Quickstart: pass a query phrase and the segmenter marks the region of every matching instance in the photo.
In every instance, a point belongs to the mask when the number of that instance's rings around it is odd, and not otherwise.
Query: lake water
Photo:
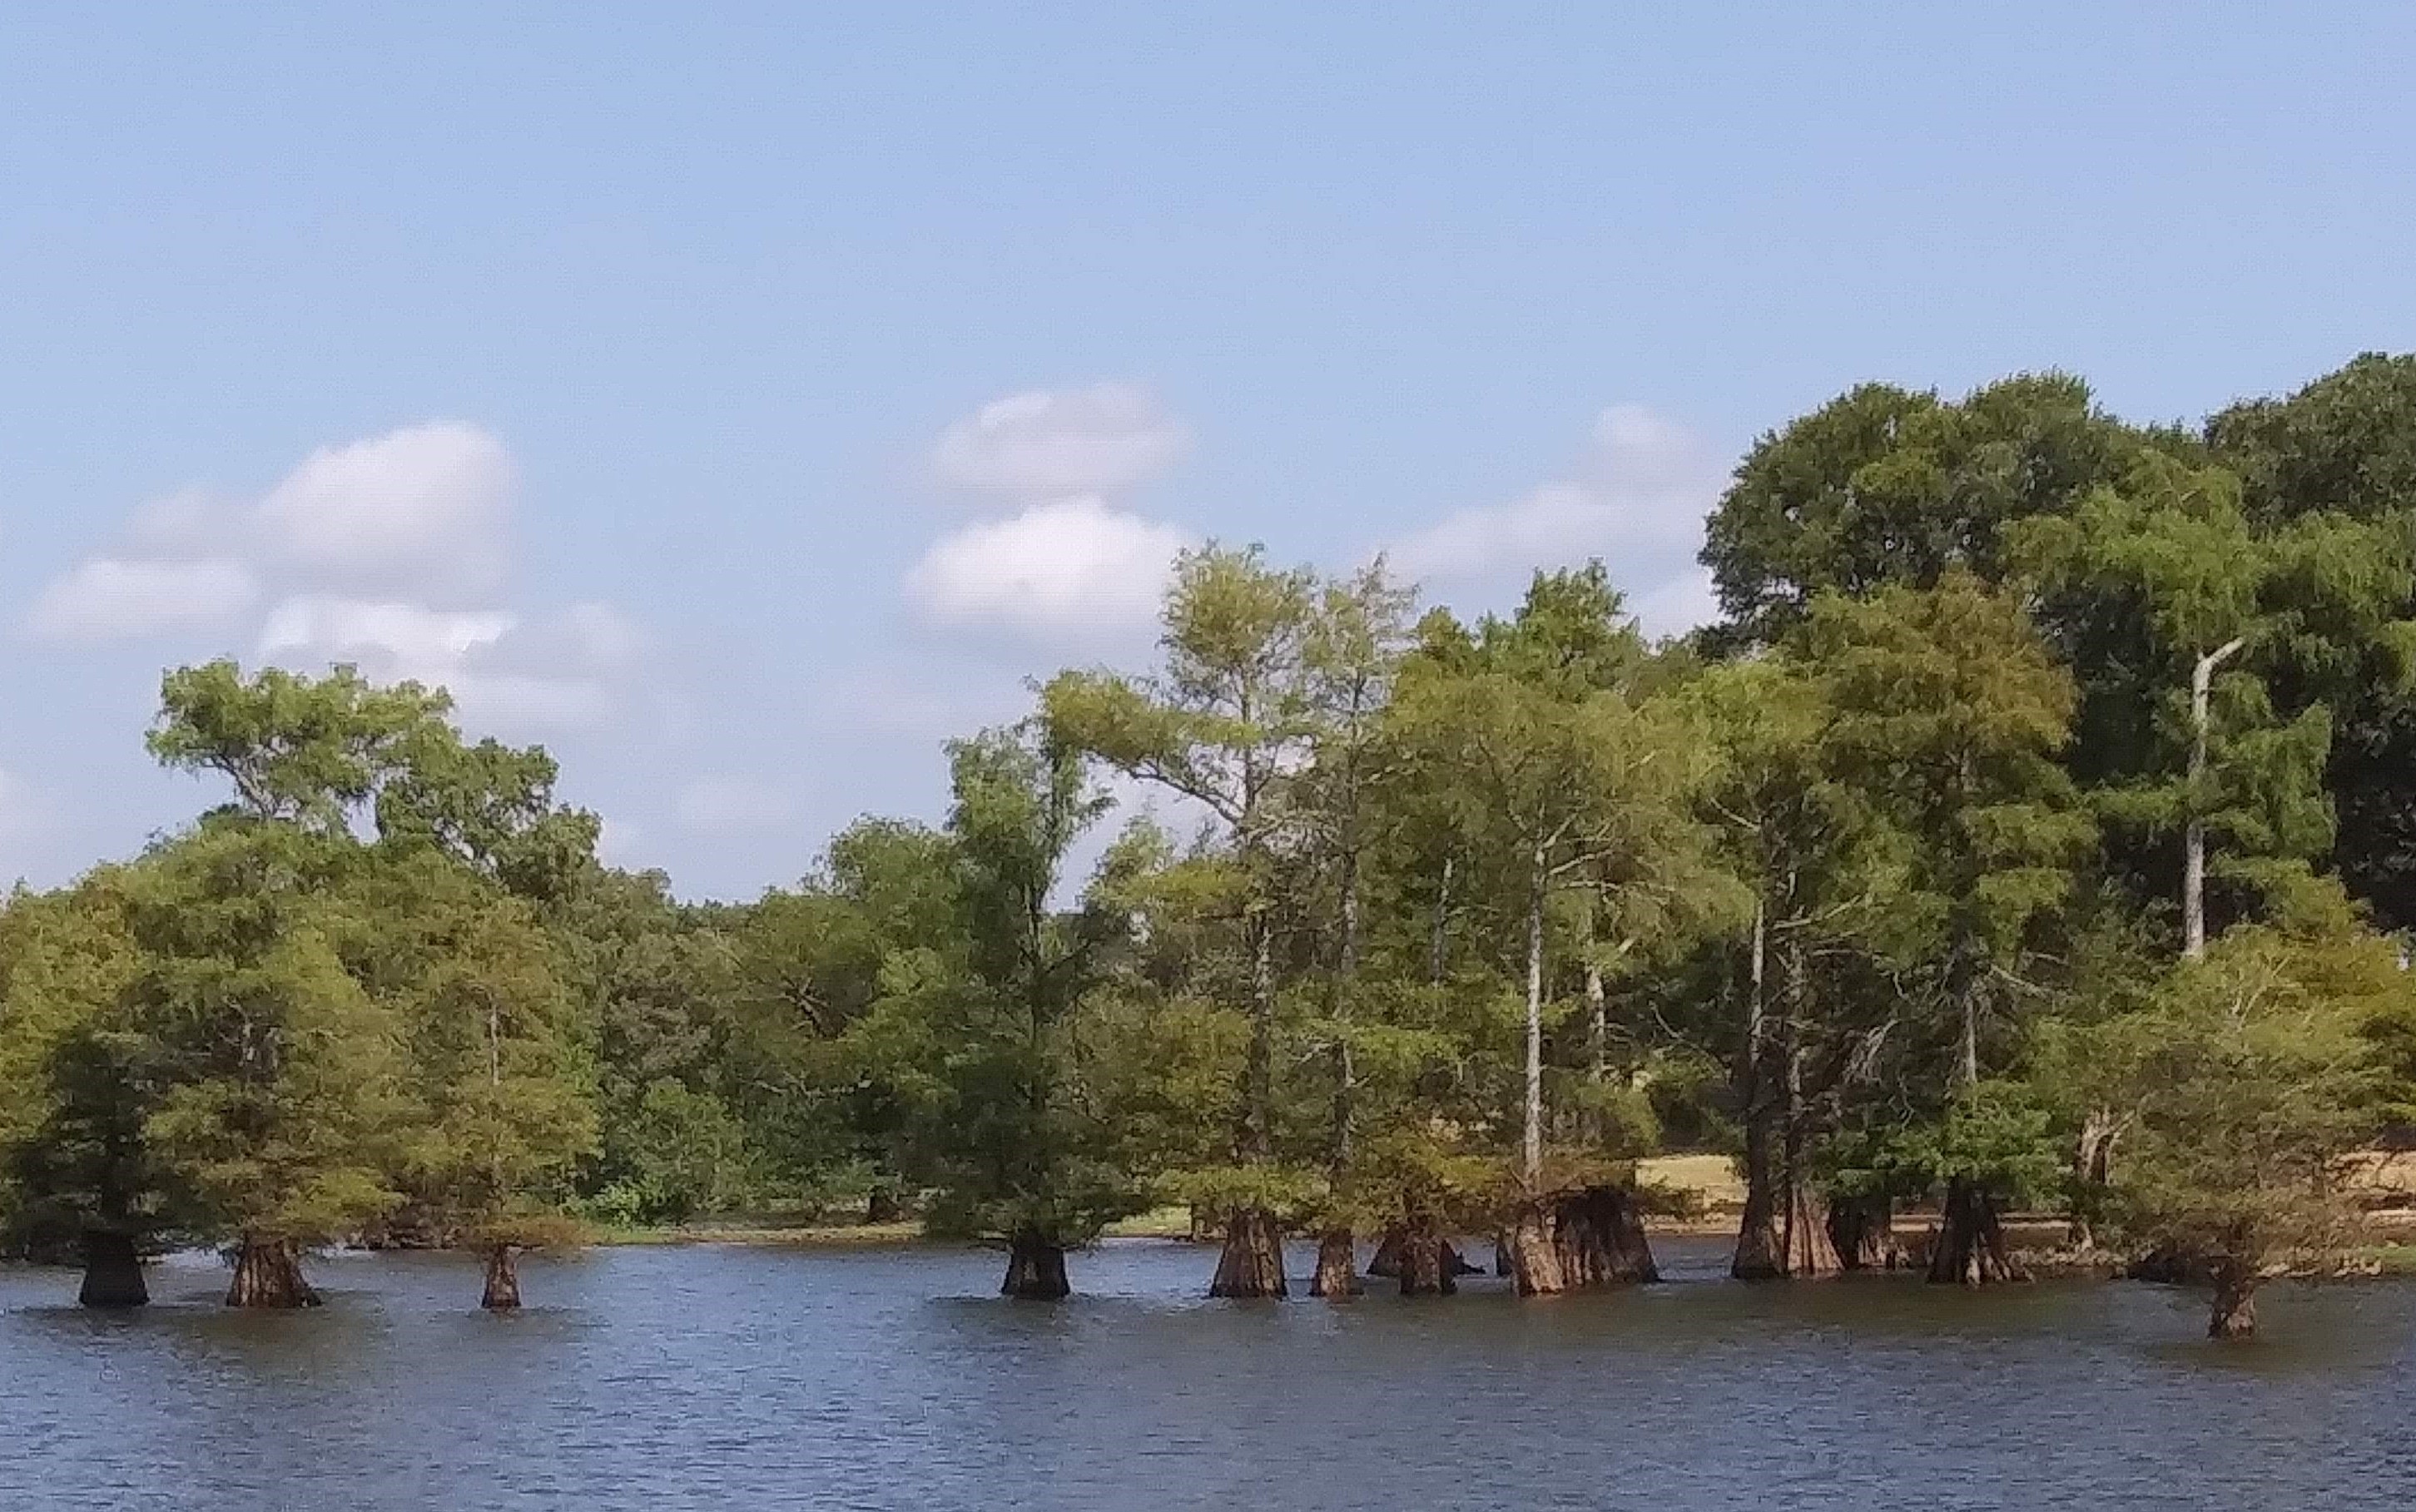
[[[481,1315],[476,1265],[450,1256],[328,1257],[311,1268],[330,1305],[306,1315],[235,1314],[215,1306],[225,1274],[203,1258],[156,1267],[152,1308],[118,1317],[76,1309],[67,1272],[0,1271],[0,1508],[278,1509],[1089,1508],[2330,1508],[2416,1506],[2416,1283],[2273,1287],[2259,1301],[2266,1338],[2235,1348],[2206,1343],[2198,1297],[2139,1285],[2045,1284],[1972,1296],[1896,1278],[1750,1288],[1722,1279],[1723,1246],[1666,1239],[1667,1285],[1523,1304],[1486,1279],[1450,1299],[1234,1304],[1201,1300],[1213,1251],[1136,1242],[1073,1257],[1079,1298],[1059,1307],[998,1301],[995,1256],[940,1250],[623,1249],[524,1264],[525,1313]]]

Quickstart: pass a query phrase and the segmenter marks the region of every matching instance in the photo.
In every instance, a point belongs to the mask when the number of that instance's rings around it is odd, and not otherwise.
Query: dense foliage
[[[2015,1204],[2068,1214],[2075,1242],[2157,1252],[2218,1282],[2217,1330],[2241,1332],[2255,1279],[2341,1236],[2349,1157],[2416,1108],[2416,991],[2393,936],[2416,919],[2416,358],[2364,357],[2287,400],[2239,405],[2195,432],[2125,425],[2064,375],[2011,379],[1960,400],[1865,386],[1759,441],[1712,515],[1706,550],[1727,618],[1682,643],[1641,636],[1603,565],[1538,574],[1515,612],[1463,623],[1375,567],[1334,578],[1213,547],[1180,563],[1156,666],[1061,673],[1021,724],[956,742],[944,823],[861,820],[795,884],[742,905],[681,903],[663,878],[602,866],[594,817],[557,802],[550,756],[462,736],[441,690],[213,664],[170,672],[148,745],[161,763],[223,785],[223,802],[133,858],[0,909],[0,1217],[16,1253],[85,1256],[89,1300],[139,1300],[141,1253],[194,1242],[236,1251],[235,1302],[310,1301],[296,1256],[340,1238],[483,1248],[491,1306],[518,1299],[510,1255],[593,1225],[901,1217],[1008,1250],[1010,1293],[1063,1295],[1066,1253],[1142,1207],[1183,1202],[1225,1241],[1216,1292],[1281,1293],[1285,1232],[1320,1235],[1317,1292],[1351,1294],[1363,1239],[1407,1291],[1450,1290],[1456,1232],[1495,1235],[1522,1292],[1650,1277],[1636,1159],[1677,1147],[1734,1154],[1747,1185],[1736,1274],[1790,1278],[1900,1261],[1895,1207],[1934,1202],[1933,1278],[1983,1284],[2021,1273],[2000,1219]],[[1152,810],[1119,816],[1101,783],[1114,774],[1155,794]]]

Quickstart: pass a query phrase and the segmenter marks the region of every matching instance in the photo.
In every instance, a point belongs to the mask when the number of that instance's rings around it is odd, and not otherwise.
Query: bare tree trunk
[[[1510,1236],[1514,1288],[1522,1296],[1556,1294],[1567,1290],[1567,1283],[1555,1236],[1554,1213],[1543,1200],[1531,1200],[1521,1211]]]
[[[2012,1259],[2003,1235],[1997,1200],[1978,1184],[1962,1176],[1951,1179],[1926,1277],[1931,1282],[1973,1287],[2030,1278]]]
[[[2068,1243],[2076,1249],[2084,1251],[2095,1248],[2094,1223],[2110,1183],[2110,1166],[2116,1133],[2113,1116],[2104,1110],[2093,1110],[2087,1114],[2074,1150],[2072,1208],[2067,1234]]]
[[[1554,1202],[1551,1228],[1564,1286],[1584,1288],[1653,1281],[1660,1278],[1632,1192],[1604,1184],[1563,1194]]]
[[[2236,638],[2197,659],[2192,671],[2191,698],[2192,745],[2187,770],[2190,809],[2184,831],[2184,869],[2182,888],[2183,959],[2195,960],[2203,957],[2206,941],[2204,907],[2205,828],[2199,811],[2208,750],[2212,677],[2219,665],[2242,648],[2244,640]]]
[[[317,1307],[322,1301],[301,1270],[295,1247],[288,1240],[246,1233],[239,1244],[233,1280],[224,1304],[238,1308],[285,1308]]]
[[[1334,1301],[1351,1300],[1361,1295],[1364,1289],[1356,1271],[1354,1236],[1348,1228],[1330,1229],[1321,1236],[1316,1270],[1311,1282],[1310,1295]]]
[[[1448,928],[1455,867],[1454,858],[1447,855],[1442,861],[1436,904],[1432,921],[1429,947],[1429,981],[1439,986],[1444,978],[1447,963]]]
[[[486,1261],[484,1288],[480,1306],[487,1310],[514,1310],[522,1306],[516,1268],[515,1247],[508,1244],[497,1244],[490,1247]]]
[[[1230,1216],[1225,1242],[1209,1295],[1219,1298],[1269,1298],[1288,1295],[1280,1228],[1271,1211],[1254,1206],[1236,1207]]]
[[[130,1308],[147,1305],[148,1297],[140,1254],[132,1235],[121,1229],[98,1226],[85,1228],[83,1236],[83,1275],[79,1295],[80,1305],[89,1308]]]
[[[1541,1003],[1543,972],[1544,915],[1546,897],[1545,854],[1539,845],[1531,855],[1532,873],[1527,921],[1526,1000],[1524,1066],[1523,1178],[1531,1199],[1540,1194],[1542,1157]]]
[[[1001,1295],[1019,1300],[1060,1301],[1070,1294],[1064,1247],[1034,1230],[1027,1229],[1017,1232],[1011,1238],[1008,1264],[1001,1289]]]
[[[1848,1271],[1896,1270],[1907,1264],[1906,1253],[1895,1238],[1893,1202],[1883,1195],[1833,1196],[1829,1199],[1825,1229],[1839,1263]]]
[[[2254,1266],[2228,1258],[2217,1263],[2214,1271],[2214,1292],[2208,1337],[2216,1339],[2234,1339],[2251,1338],[2257,1329],[2253,1296],[2258,1279]]]
[[[1600,969],[1589,959],[1584,971],[1584,994],[1589,1019],[1590,1079],[1596,1085],[1603,1083],[1608,1077],[1608,1021],[1606,990]]]

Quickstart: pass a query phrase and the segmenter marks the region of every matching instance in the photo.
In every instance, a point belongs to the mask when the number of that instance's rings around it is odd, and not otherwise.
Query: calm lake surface
[[[1667,1239],[1657,1247],[1670,1283],[1608,1295],[1519,1303],[1488,1278],[1448,1300],[1236,1304],[1200,1300],[1214,1252],[1169,1244],[1116,1244],[1073,1259],[1082,1296],[1062,1307],[1000,1302],[994,1256],[937,1250],[622,1249],[522,1266],[531,1308],[516,1318],[480,1315],[474,1264],[445,1256],[333,1257],[311,1267],[330,1305],[303,1316],[234,1315],[215,1306],[225,1274],[203,1258],[154,1268],[154,1307],[128,1317],[83,1313],[67,1272],[0,1270],[0,1507],[12,1508],[1511,1508],[1516,1507],[2329,1508],[2416,1506],[2416,1283],[2273,1287],[2259,1301],[2267,1339],[2232,1349],[2207,1344],[2197,1297],[2140,1285],[2045,1284],[1972,1297],[1896,1279],[1752,1288],[1721,1279],[1724,1245]]]

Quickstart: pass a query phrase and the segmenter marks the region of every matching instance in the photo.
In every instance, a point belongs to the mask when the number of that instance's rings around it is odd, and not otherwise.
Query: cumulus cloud
[[[436,421],[314,451],[264,493],[248,499],[189,490],[144,504],[125,527],[126,550],[86,561],[43,588],[24,615],[26,631],[42,639],[94,642],[225,626],[267,604],[256,636],[258,657],[298,669],[348,661],[377,680],[411,679],[447,688],[469,721],[553,731],[608,718],[643,646],[640,631],[610,605],[588,603],[537,615],[502,605],[518,469],[499,439],[473,425]]]
[[[264,660],[299,668],[348,662],[377,681],[411,680],[449,689],[462,714],[476,723],[536,732],[596,724],[615,710],[619,680],[639,650],[638,631],[605,605],[583,605],[533,622],[511,611],[442,612],[413,603],[302,595],[274,607],[259,637],[258,655]]]
[[[1191,443],[1188,428],[1163,409],[1148,388],[1128,383],[1106,382],[1083,387],[1023,392],[996,400],[946,428],[929,461],[933,476],[950,486],[1027,501],[1083,494],[1115,494],[1160,476],[1181,460]]]
[[[1194,540],[1182,527],[1146,520],[1093,496],[1067,499],[1033,507],[1008,519],[969,525],[935,542],[907,576],[908,597],[926,616],[944,625],[1003,627],[1033,639],[1059,642],[1091,642],[1154,624],[1177,554]]]
[[[495,589],[504,575],[507,553],[506,528],[517,477],[510,457],[497,438],[471,425],[439,421],[313,452],[262,500],[256,515],[266,544],[316,581],[358,590],[479,593]]]
[[[1597,417],[1585,458],[1570,478],[1548,482],[1506,502],[1461,510],[1391,545],[1387,555],[1408,576],[1442,585],[1502,586],[1537,567],[1569,566],[1591,557],[1602,558],[1650,629],[1668,634],[1708,620],[1713,607],[1694,557],[1701,542],[1703,519],[1725,485],[1726,469],[1709,446],[1686,429],[1643,407],[1618,404]]]
[[[252,607],[260,593],[252,571],[241,562],[218,556],[189,560],[154,560],[104,557],[87,561],[44,587],[26,612],[26,627],[37,637],[56,641],[94,642],[143,637],[172,630],[210,627],[227,624]]]

